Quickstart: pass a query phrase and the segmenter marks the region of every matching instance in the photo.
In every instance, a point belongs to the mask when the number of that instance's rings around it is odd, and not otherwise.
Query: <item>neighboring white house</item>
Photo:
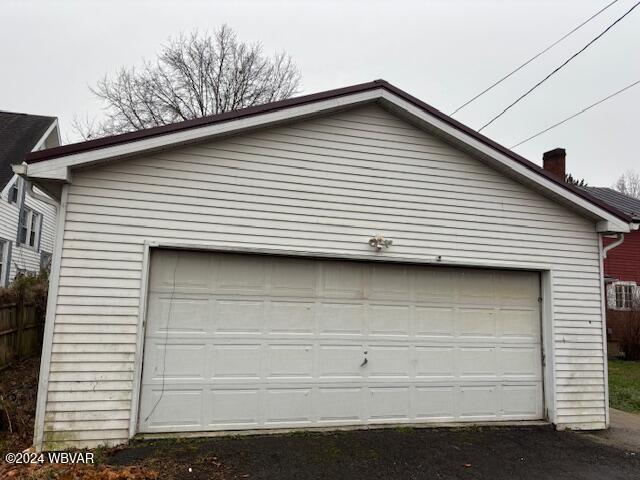
[[[50,263],[53,250],[56,208],[52,205],[37,199],[31,195],[23,179],[13,173],[12,166],[23,162],[25,155],[30,152],[55,147],[60,145],[57,121],[56,117],[50,117],[0,111],[0,264],[0,286],[5,287],[13,280],[18,273],[38,273],[40,269]]]
[[[548,421],[559,428],[598,429],[608,426],[606,351],[603,320],[602,235],[630,231],[630,218],[386,82],[378,81],[168,126],[36,152],[14,170],[61,201],[52,272],[38,395],[35,442],[38,449],[123,443],[136,434],[282,429],[443,422]]]

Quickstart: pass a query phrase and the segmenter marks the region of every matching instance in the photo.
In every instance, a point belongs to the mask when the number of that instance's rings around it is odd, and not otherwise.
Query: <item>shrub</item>
[[[48,291],[49,275],[47,270],[43,270],[37,274],[30,273],[18,275],[7,289],[0,289],[0,302],[18,302],[35,305],[37,318],[44,318],[46,310],[47,297]]]

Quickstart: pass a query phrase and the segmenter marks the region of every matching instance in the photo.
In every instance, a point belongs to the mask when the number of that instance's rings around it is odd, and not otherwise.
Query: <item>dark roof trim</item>
[[[163,126],[77,143],[31,153],[26,156],[26,162],[29,164],[78,153],[94,150],[191,129],[243,118],[307,104],[382,88],[388,91],[512,159],[539,175],[625,221],[631,221],[631,217],[579,188],[560,180],[539,166],[418,99],[383,80],[375,80],[370,82],[298,97],[200,118]]]
[[[162,126],[149,128],[127,133],[76,143],[32,153],[26,156],[26,160],[28,164],[83,152],[140,140],[191,129],[276,111],[288,108],[363,92],[382,87],[386,82],[379,80],[371,82],[288,99],[199,118]]]

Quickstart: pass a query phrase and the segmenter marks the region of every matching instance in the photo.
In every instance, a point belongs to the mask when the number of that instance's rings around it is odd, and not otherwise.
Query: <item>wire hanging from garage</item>
[[[176,290],[176,277],[181,253],[178,249],[172,277],[172,289],[169,302],[167,320],[165,330],[165,334],[162,367],[162,382],[160,395],[149,413],[145,419],[145,423],[151,417],[158,405],[162,399],[165,392],[165,383],[166,363],[167,349],[170,325],[174,299]]]

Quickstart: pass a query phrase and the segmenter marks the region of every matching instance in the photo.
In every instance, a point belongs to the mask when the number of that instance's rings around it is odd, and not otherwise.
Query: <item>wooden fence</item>
[[[640,348],[640,338],[638,338],[638,327],[631,328],[631,322],[640,322],[640,311],[636,310],[617,310],[607,309],[606,314],[608,353],[609,358],[614,358],[624,356],[625,345],[633,350]],[[634,343],[638,346],[633,347]],[[636,341],[632,341],[634,337]]]
[[[44,325],[44,318],[39,318],[35,305],[30,303],[24,304],[19,302],[17,303],[8,303],[0,305],[0,370],[6,367],[14,361],[36,354],[40,353],[42,344]]]

